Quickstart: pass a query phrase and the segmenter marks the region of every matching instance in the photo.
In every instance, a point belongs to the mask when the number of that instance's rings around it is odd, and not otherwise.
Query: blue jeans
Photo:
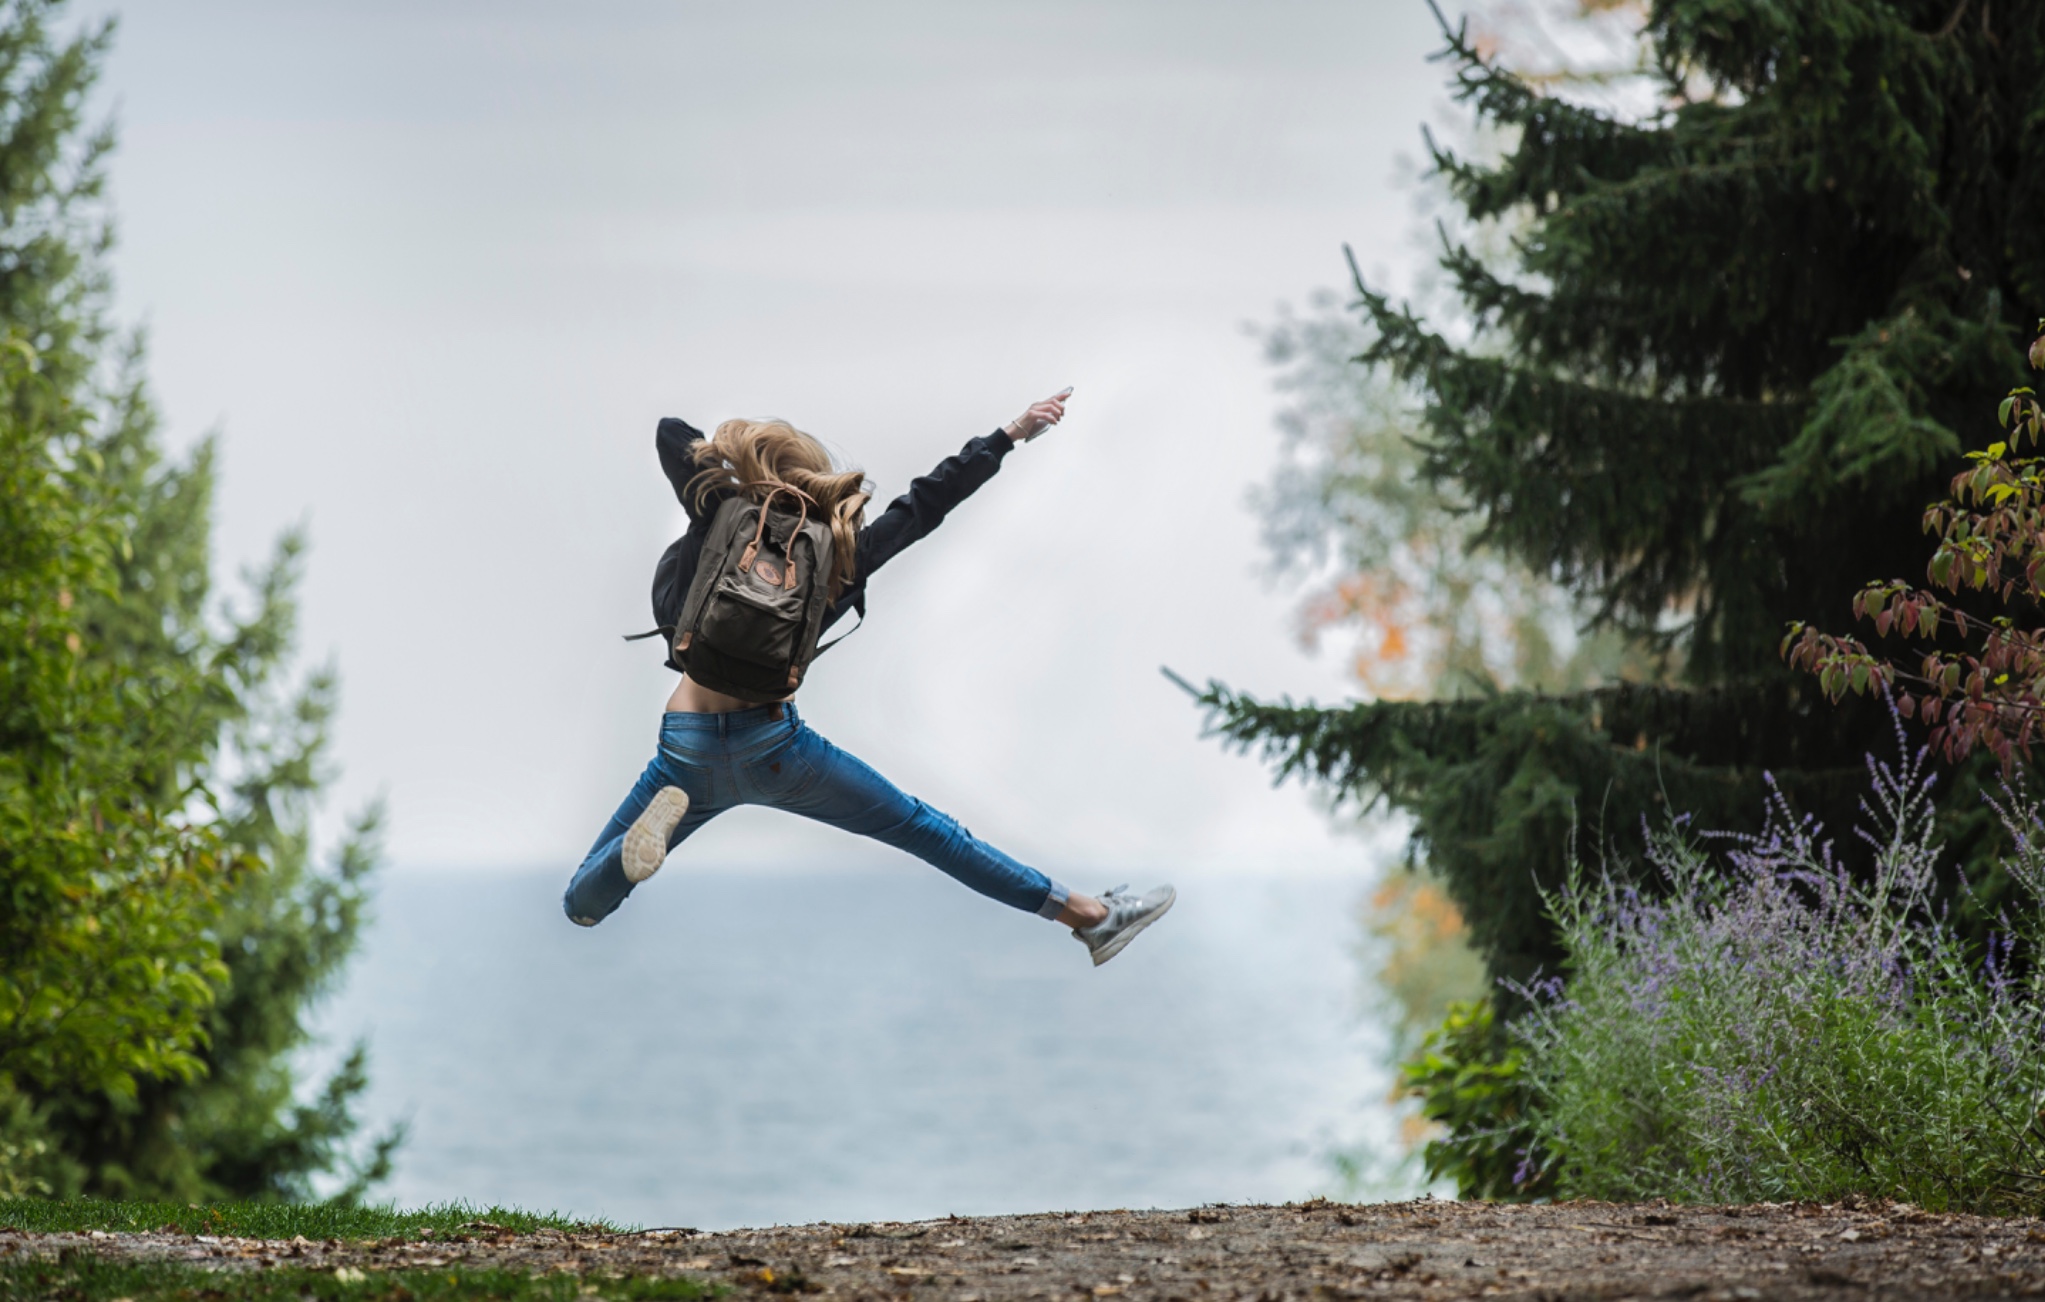
[[[620,862],[625,833],[661,788],[672,785],[689,795],[689,808],[668,839],[670,851],[717,814],[742,804],[758,804],[786,810],[908,851],[984,895],[1015,908],[1054,920],[1067,904],[1069,889],[974,837],[954,819],[903,793],[869,766],[803,725],[792,703],[723,714],[670,712],[663,715],[658,751],[596,841],[564,893],[564,912],[577,924],[591,927],[616,910],[633,889]]]

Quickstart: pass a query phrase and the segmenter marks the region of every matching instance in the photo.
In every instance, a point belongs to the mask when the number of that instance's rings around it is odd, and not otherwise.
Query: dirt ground
[[[2019,1296],[2045,1293],[2045,1222],[1927,1214],[1905,1205],[1698,1207],[1585,1203],[1519,1206],[1432,1201],[1357,1206],[1318,1201],[1284,1206],[1218,1206],[1193,1210],[1027,1215],[868,1225],[824,1224],[706,1233],[672,1227],[627,1234],[514,1234],[477,1221],[457,1237],[365,1243],[242,1240],[172,1234],[0,1234],[0,1257],[77,1248],[113,1255],[175,1259],[235,1269],[277,1265],[374,1270],[462,1266],[574,1271],[597,1278],[623,1274],[691,1275],[748,1293],[811,1293],[894,1302],[988,1302],[1037,1298],[1279,1302],[1289,1298],[1622,1298],[1767,1299]]]

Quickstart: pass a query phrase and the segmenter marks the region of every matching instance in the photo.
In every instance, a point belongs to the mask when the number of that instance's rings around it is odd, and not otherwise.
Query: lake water
[[[582,931],[560,915],[561,872],[388,872],[364,949],[319,1020],[330,1052],[360,1035],[372,1045],[368,1125],[411,1122],[395,1179],[378,1193],[409,1206],[451,1198],[695,1228],[1301,1198],[1336,1188],[1331,1149],[1391,1150],[1380,1035],[1359,1013],[1355,907],[1364,879],[1326,874],[1181,876],[1175,911],[1098,971],[1064,930],[982,900],[919,864],[895,870],[665,870],[601,927]]]

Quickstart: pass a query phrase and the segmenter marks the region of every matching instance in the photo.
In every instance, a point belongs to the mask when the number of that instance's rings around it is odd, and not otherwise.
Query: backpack
[[[798,688],[815,655],[829,601],[830,578],[834,567],[834,539],[828,523],[811,516],[812,499],[786,485],[772,487],[757,501],[742,492],[725,497],[711,520],[691,585],[671,616],[675,577],[665,555],[655,581],[655,610],[669,639],[673,662],[705,688],[759,704],[782,699]]]

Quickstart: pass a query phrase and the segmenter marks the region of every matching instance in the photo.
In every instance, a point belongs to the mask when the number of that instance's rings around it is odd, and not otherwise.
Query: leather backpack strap
[[[764,487],[769,490],[759,501],[760,512],[754,536],[745,549],[738,567],[741,572],[749,572],[763,539],[767,537],[767,526],[773,500],[783,492],[797,498],[799,513],[797,525],[786,535],[784,543],[784,576],[781,587],[791,591],[795,585],[795,569],[793,557],[794,541],[807,521],[809,508],[815,502],[807,493],[788,484],[765,481],[755,481],[741,486],[745,489]]]

